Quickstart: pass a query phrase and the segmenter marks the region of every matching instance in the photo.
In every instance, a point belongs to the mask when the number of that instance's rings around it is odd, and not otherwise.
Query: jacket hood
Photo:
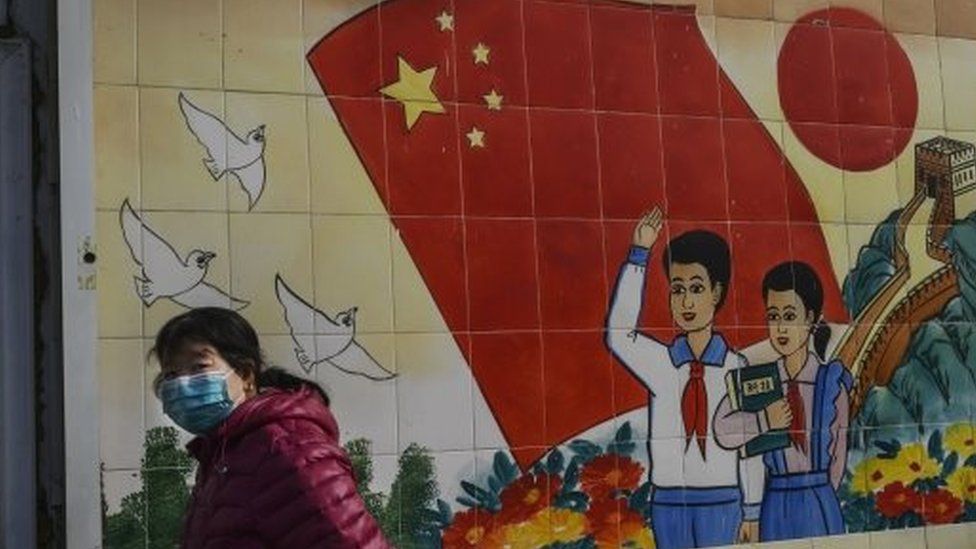
[[[231,414],[214,432],[193,439],[186,447],[192,456],[202,463],[208,462],[214,451],[220,446],[224,446],[245,435],[271,424],[279,423],[286,427],[296,420],[310,422],[319,426],[328,437],[338,444],[339,436],[337,423],[333,415],[319,396],[310,388],[304,387],[296,391],[287,391],[276,389],[268,389],[240,404]]]

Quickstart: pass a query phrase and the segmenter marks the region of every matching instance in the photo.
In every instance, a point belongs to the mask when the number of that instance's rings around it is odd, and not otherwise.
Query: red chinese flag
[[[796,258],[814,266],[825,284],[827,318],[840,322],[846,317],[823,235],[807,191],[775,142],[720,67],[703,39],[692,9],[666,6],[649,7],[599,1],[556,2],[541,0],[389,0],[353,18],[320,40],[307,58],[465,356],[502,431],[524,466],[554,446],[618,414],[647,404],[647,393],[611,359],[603,341],[603,323],[617,269],[625,258],[634,221],[655,203],[667,214],[666,238],[700,227],[716,231],[733,246],[733,282],[716,324],[734,346],[746,346],[762,336],[765,315],[759,286],[764,273],[778,262]],[[647,332],[668,341],[675,335],[667,308],[667,292],[658,245],[651,262],[643,324]]]

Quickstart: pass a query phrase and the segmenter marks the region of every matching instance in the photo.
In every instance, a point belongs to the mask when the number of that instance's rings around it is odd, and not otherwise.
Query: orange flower
[[[490,534],[491,514],[481,509],[473,508],[456,514],[452,523],[442,534],[442,542],[444,549],[449,549],[479,546],[486,538]]]
[[[925,520],[926,524],[945,524],[954,522],[963,512],[961,501],[946,490],[939,488],[922,496],[922,513]]]
[[[592,505],[587,515],[588,519],[593,530],[597,546],[601,548],[608,547],[616,548],[623,547],[648,548],[653,547],[653,542],[642,516],[628,507],[625,500],[605,500]]]
[[[592,460],[584,466],[581,473],[580,480],[583,490],[593,501],[609,498],[617,490],[632,490],[636,488],[643,473],[643,467],[635,461],[625,456],[610,454],[600,456]]]
[[[550,505],[553,493],[558,492],[561,486],[561,479],[557,476],[546,474],[537,475],[527,474],[503,489],[499,495],[502,506],[497,520],[503,523],[510,524],[525,522],[538,512]]]

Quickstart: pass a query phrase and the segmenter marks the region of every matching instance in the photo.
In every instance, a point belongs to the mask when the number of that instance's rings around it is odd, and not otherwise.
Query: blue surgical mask
[[[230,415],[236,405],[228,394],[227,379],[229,372],[208,372],[199,374],[182,376],[165,381],[160,386],[159,393],[163,406],[164,413],[183,429],[195,435],[202,435],[211,431]]]

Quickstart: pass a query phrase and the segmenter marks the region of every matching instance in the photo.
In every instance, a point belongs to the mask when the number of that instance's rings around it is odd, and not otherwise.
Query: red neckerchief
[[[698,361],[692,361],[690,365],[689,377],[682,394],[681,402],[682,416],[685,430],[686,444],[686,452],[690,445],[693,434],[703,457],[703,460],[706,456],[706,448],[708,417],[708,398],[704,378],[704,365]]]

